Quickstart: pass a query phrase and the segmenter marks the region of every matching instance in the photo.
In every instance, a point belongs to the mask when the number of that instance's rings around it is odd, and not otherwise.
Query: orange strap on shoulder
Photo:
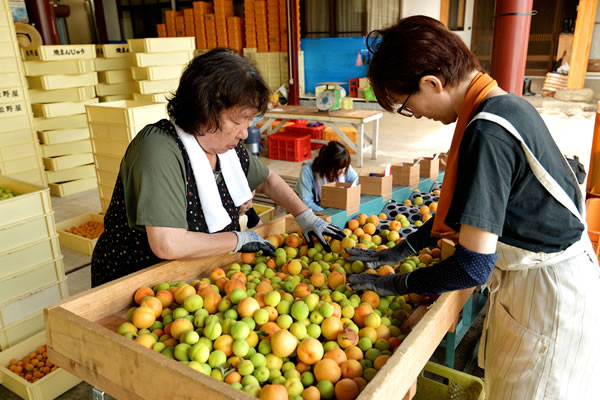
[[[498,86],[496,81],[486,73],[479,72],[472,81],[467,90],[464,101],[460,109],[450,149],[449,151],[441,193],[435,217],[432,233],[437,236],[444,237],[455,235],[456,231],[447,226],[445,222],[451,203],[456,185],[458,164],[459,150],[464,133],[467,126],[479,106],[490,92],[492,90]]]

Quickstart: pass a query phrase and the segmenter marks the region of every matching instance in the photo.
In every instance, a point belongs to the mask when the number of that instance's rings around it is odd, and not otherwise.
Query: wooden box
[[[50,373],[41,379],[33,383],[30,383],[9,370],[7,365],[12,358],[20,360],[30,353],[46,343],[46,337],[42,331],[16,345],[10,349],[0,353],[0,374],[3,387],[4,386],[25,400],[49,400],[54,399],[81,382],[80,379],[72,375],[65,370],[60,368]]]
[[[162,80],[152,81],[154,80],[137,81],[135,82],[137,86],[137,91],[142,94],[154,94],[168,92],[172,91],[176,91],[179,84],[179,79],[169,79],[167,80]]]
[[[122,70],[118,70],[104,71],[98,72],[98,80],[100,83],[113,84],[117,84],[122,83],[129,82],[133,80],[131,72],[129,69],[124,69]]]
[[[28,92],[31,104],[46,103],[71,102],[78,102],[94,98],[96,95],[95,86],[88,86],[86,87],[81,87],[64,89],[50,90],[40,90],[30,89]]]
[[[325,208],[334,208],[347,210],[347,215],[349,216],[359,211],[360,207],[361,184],[352,186],[352,183],[336,182],[323,185],[321,188],[321,206]]]
[[[74,154],[63,156],[51,158],[47,157],[43,157],[42,159],[44,166],[47,170],[54,171],[58,171],[79,166],[86,165],[94,162],[94,158],[92,153],[82,153],[78,154]]]
[[[96,176],[95,167],[93,164],[90,164],[57,171],[46,171],[48,183],[55,183],[87,178],[92,178]]]
[[[83,224],[90,221],[99,222],[103,222],[105,217],[98,214],[90,213],[64,220],[57,224],[57,229],[61,246],[72,249],[91,256],[98,239],[89,239],[82,236],[67,232],[66,230]]]
[[[96,71],[106,71],[127,69],[131,66],[133,61],[131,56],[125,56],[127,57],[113,58],[98,58],[94,60],[94,67]]]
[[[51,361],[96,387],[119,399],[231,399],[250,400],[255,398],[247,394],[133,342],[115,332],[117,327],[126,320],[126,312],[132,304],[132,294],[141,287],[154,285],[164,281],[191,280],[208,275],[212,269],[241,261],[238,253],[195,260],[164,262],[93,289],[45,310],[46,331],[48,342],[48,353]],[[393,355],[361,393],[358,399],[399,399],[408,392],[431,355],[456,319],[472,290],[444,293],[430,308],[425,308],[422,316]],[[285,216],[253,229],[263,237],[284,232],[295,232],[299,228],[292,216]],[[148,371],[158,371],[151,376]]]
[[[26,61],[23,63],[26,76],[55,75],[56,74],[79,74],[93,72],[94,70],[94,64],[93,60],[67,60],[63,61],[55,61],[51,62],[43,61]]]
[[[181,52],[175,52],[166,54],[164,53],[138,53],[134,54],[133,65],[139,67],[161,66],[168,65],[178,65],[185,64],[192,60],[193,56],[193,52],[189,51],[185,51]]]
[[[194,37],[181,37],[177,38],[156,38],[134,39],[129,39],[128,42],[129,48],[132,53],[166,53],[184,51],[193,52],[196,47]],[[164,55],[167,57],[170,55],[166,54]]]
[[[131,74],[135,80],[155,80],[178,79],[180,78],[183,71],[187,64],[181,65],[174,65],[151,67],[131,67]]]
[[[51,118],[73,115],[85,113],[85,105],[98,103],[98,97],[80,102],[62,102],[43,104],[32,104],[31,106],[34,117]]]
[[[90,132],[88,128],[76,128],[72,129],[63,129],[44,131],[38,131],[38,137],[41,143],[49,145],[69,142],[86,139],[90,139]]]
[[[41,131],[64,129],[68,129],[83,128],[87,127],[87,119],[85,114],[78,114],[74,115],[60,117],[50,118],[34,118],[34,126],[36,130]]]
[[[432,180],[432,181],[437,180],[439,173],[439,159],[437,154],[432,157],[425,157],[420,163],[420,177],[428,178]]]
[[[96,57],[113,58],[117,58],[126,57],[130,56],[129,44],[105,44],[101,45],[96,45]]]
[[[420,165],[413,163],[402,163],[393,165],[392,166],[393,186],[407,186],[411,188],[416,188],[419,183]]]
[[[53,90],[74,88],[97,85],[98,81],[97,72],[91,72],[87,73],[72,75],[45,75],[33,77],[29,77],[28,79],[29,88],[34,89]]]
[[[19,195],[12,198],[0,201],[0,229],[14,223],[45,215],[52,212],[52,208],[51,201],[48,189],[6,177],[0,175],[0,187],[10,190],[19,194]]]
[[[41,151],[43,157],[50,157],[61,156],[71,154],[84,153],[88,153],[92,151],[90,139],[86,139],[82,140],[48,145],[40,145]]]
[[[163,104],[153,104],[149,102],[144,102],[130,101],[126,100],[87,106],[86,108],[89,122],[93,129],[95,123],[114,125],[134,126],[139,125],[144,126],[159,121],[160,119],[167,118],[166,106]],[[137,131],[133,135],[129,134],[118,134],[112,137],[123,140],[132,140]]]
[[[392,193],[393,175],[384,176],[383,174],[373,174],[376,176],[371,176],[363,175],[359,176],[359,182],[361,186],[361,194],[369,195],[380,196],[385,200],[390,200]]]

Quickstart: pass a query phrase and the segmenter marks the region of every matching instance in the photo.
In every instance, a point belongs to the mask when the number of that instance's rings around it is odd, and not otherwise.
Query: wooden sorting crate
[[[80,114],[85,113],[85,104],[94,104],[98,103],[98,98],[93,98],[79,102],[62,102],[42,104],[32,104],[31,106],[34,117],[49,118],[59,117]]]
[[[0,228],[5,227],[11,224],[21,221],[25,221],[35,217],[40,217],[48,214],[52,212],[52,207],[49,190],[47,189],[14,179],[9,178],[4,176],[0,176],[0,187],[10,190],[19,194],[19,195],[12,198],[0,201]]]
[[[136,81],[136,86],[139,93],[144,94],[154,94],[167,92],[176,91],[179,84],[179,79],[171,79],[167,80],[160,80],[156,81],[150,80],[140,81]]]
[[[41,46],[37,48],[23,49],[22,52],[25,61],[58,61],[84,59],[92,59],[96,58],[95,45],[87,45],[51,45]]]
[[[96,188],[97,183],[96,176],[91,178],[80,179],[76,180],[62,183],[49,183],[50,192],[54,196],[63,197],[89,190]]]
[[[82,140],[49,145],[40,145],[42,156],[45,157],[53,157],[72,154],[81,153],[88,153],[92,151],[90,139],[86,139]]]
[[[26,61],[23,63],[26,76],[57,75],[60,74],[80,74],[94,72],[94,64],[93,60],[66,60],[64,61],[55,61],[51,62],[43,61]]]
[[[75,115],[51,118],[34,118],[34,126],[38,131],[42,131],[62,129],[70,129],[83,128],[87,127],[87,119],[85,114],[79,114]]]
[[[44,103],[74,102],[85,101],[94,98],[96,95],[95,86],[89,86],[87,87],[82,87],[65,89],[49,90],[51,91],[43,90],[29,90],[29,96],[31,104]]]
[[[186,65],[173,65],[150,67],[131,67],[131,74],[135,80],[158,80],[179,79]]]
[[[193,56],[193,52],[186,51],[182,52],[174,52],[167,55],[159,53],[138,53],[134,54],[133,62],[133,66],[142,67],[158,66],[171,65],[178,65],[185,64],[192,60]]]
[[[42,159],[44,166],[47,170],[54,171],[58,171],[75,167],[89,164],[94,162],[94,159],[92,153],[83,153],[79,154],[75,154],[63,156],[56,157],[52,158],[44,157]]]
[[[0,279],[0,303],[4,303],[13,298],[17,298],[21,296],[25,293],[32,293],[42,288],[65,279],[64,267],[62,257],[33,267],[17,274]]]
[[[88,128],[76,128],[72,129],[63,129],[44,131],[38,131],[38,137],[41,143],[49,145],[69,142],[86,139],[90,138],[90,133]]]
[[[138,125],[115,124],[108,122],[91,122],[89,123],[91,135],[93,140],[99,139],[105,141],[131,141],[146,125],[157,121],[150,120],[152,122],[142,123]]]
[[[26,102],[22,101],[11,101],[6,103],[0,104],[0,108],[3,112],[0,115],[0,124],[3,120],[21,116],[26,116],[28,108]]]
[[[167,53],[185,51],[192,52],[196,49],[195,37],[180,37],[176,38],[156,38],[134,39],[128,39],[129,48],[132,53]]]
[[[49,357],[53,362],[98,388],[119,399],[168,398],[209,399],[234,399],[249,400],[253,397],[226,384],[199,373],[184,365],[126,339],[114,331],[125,319],[125,315],[132,302],[132,294],[141,286],[150,286],[165,281],[191,280],[201,276],[207,276],[212,269],[218,266],[227,266],[234,262],[241,262],[239,253],[219,256],[189,261],[178,261],[161,263],[83,293],[45,311]],[[358,399],[398,399],[408,392],[431,355],[457,317],[472,290],[444,293],[429,309],[424,309],[423,315],[390,359],[361,393]],[[255,229],[263,237],[279,233],[296,231],[300,228],[290,215],[274,220]],[[148,370],[161,372],[148,379]]]
[[[8,368],[9,361],[14,358],[20,360],[39,347],[46,344],[46,338],[44,332],[39,332],[7,350],[0,352],[0,368],[1,384],[25,400],[50,400],[54,399],[81,382],[82,380],[60,368],[50,373],[34,383],[30,383],[12,372]]]
[[[88,120],[92,123],[107,123],[119,125],[134,126],[141,126],[159,121],[159,120],[167,117],[166,108],[165,104],[154,104],[147,102],[125,101],[116,101],[118,102],[104,103],[86,107],[88,116]],[[130,141],[133,137],[128,133],[127,137]]]
[[[96,45],[96,56],[98,57],[111,58],[115,58],[130,57],[130,52],[128,44],[104,44],[102,45]]]
[[[98,84],[97,72],[89,72],[91,73],[86,73],[74,75],[46,75],[27,78],[29,86],[29,88],[34,89],[53,90],[91,86]]]
[[[10,347],[14,346],[23,341],[39,333],[44,331],[44,317],[43,310],[32,315],[6,327],[7,328],[0,328],[0,350],[4,351]]]
[[[91,165],[87,165],[56,171],[46,171],[48,183],[55,183],[87,178],[92,178],[96,175],[95,172],[95,168],[93,164],[89,164]]]
[[[10,224],[2,224],[0,227],[0,252],[9,251],[45,238],[49,238],[56,234],[56,228],[54,220],[54,213],[50,212],[41,216],[37,216]]]
[[[57,228],[59,236],[60,246],[72,249],[91,256],[94,248],[98,239],[89,239],[82,236],[76,235],[66,231],[66,229],[79,226],[89,221],[100,222],[104,222],[104,216],[98,214],[90,213],[64,220],[57,224]]]
[[[4,56],[0,54],[0,73],[16,73],[20,72],[20,66],[18,60],[18,58],[14,57],[4,57]]]
[[[0,272],[0,278],[20,273],[40,264],[62,257],[57,233],[49,238],[45,238],[31,244],[25,245],[18,248],[3,252],[0,252],[0,264],[2,268]]]
[[[119,70],[105,71],[98,72],[98,79],[100,83],[115,84],[128,82],[133,80],[131,72],[128,68],[123,70]]]

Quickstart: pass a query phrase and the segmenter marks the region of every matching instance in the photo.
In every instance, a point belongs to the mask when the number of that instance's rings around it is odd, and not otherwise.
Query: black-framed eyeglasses
[[[414,114],[412,110],[408,107],[406,105],[409,99],[414,92],[413,90],[407,97],[403,103],[395,112],[403,116],[409,117],[413,117]]]

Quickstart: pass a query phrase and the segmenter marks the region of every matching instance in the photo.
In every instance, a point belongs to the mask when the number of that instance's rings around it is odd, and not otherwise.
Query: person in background
[[[178,89],[167,105],[170,120],[164,119],[143,128],[130,143],[123,158],[111,200],[104,219],[105,229],[95,247],[92,258],[92,286],[97,286],[165,260],[200,258],[234,252],[261,252],[274,256],[274,247],[254,231],[240,232],[239,216],[250,209],[253,189],[266,194],[295,217],[310,245],[317,239],[328,248],[323,235],[341,239],[345,236],[340,229],[317,217],[298,197],[285,181],[246,150],[240,140],[247,138],[250,121],[267,110],[269,89],[255,67],[246,59],[228,50],[216,49],[193,59],[183,72]]]
[[[350,154],[346,147],[341,143],[336,141],[331,141],[326,145],[321,147],[316,158],[305,163],[302,166],[300,177],[296,185],[295,190],[298,195],[306,205],[314,211],[321,211],[325,209],[320,206],[321,200],[321,186],[328,183],[339,182],[347,182],[352,183],[358,180],[357,174],[350,164],[351,160]]]
[[[479,365],[485,369],[485,392],[488,399],[597,399],[596,381],[600,375],[600,343],[597,336],[600,325],[600,269],[585,228],[585,207],[578,183],[538,112],[525,100],[501,89],[490,76],[482,72],[479,63],[460,38],[438,21],[423,15],[402,19],[394,26],[368,34],[368,44],[373,54],[368,75],[379,104],[385,109],[409,117],[434,119],[445,124],[456,123],[436,215],[397,246],[377,252],[350,248],[347,262],[362,261],[370,268],[385,264],[397,264],[408,255],[433,244],[438,237],[459,238],[455,253],[440,263],[405,274],[374,275],[370,274],[351,275],[348,280],[354,290],[374,290],[383,295],[430,294],[487,285],[490,293],[488,309],[479,347]]]

